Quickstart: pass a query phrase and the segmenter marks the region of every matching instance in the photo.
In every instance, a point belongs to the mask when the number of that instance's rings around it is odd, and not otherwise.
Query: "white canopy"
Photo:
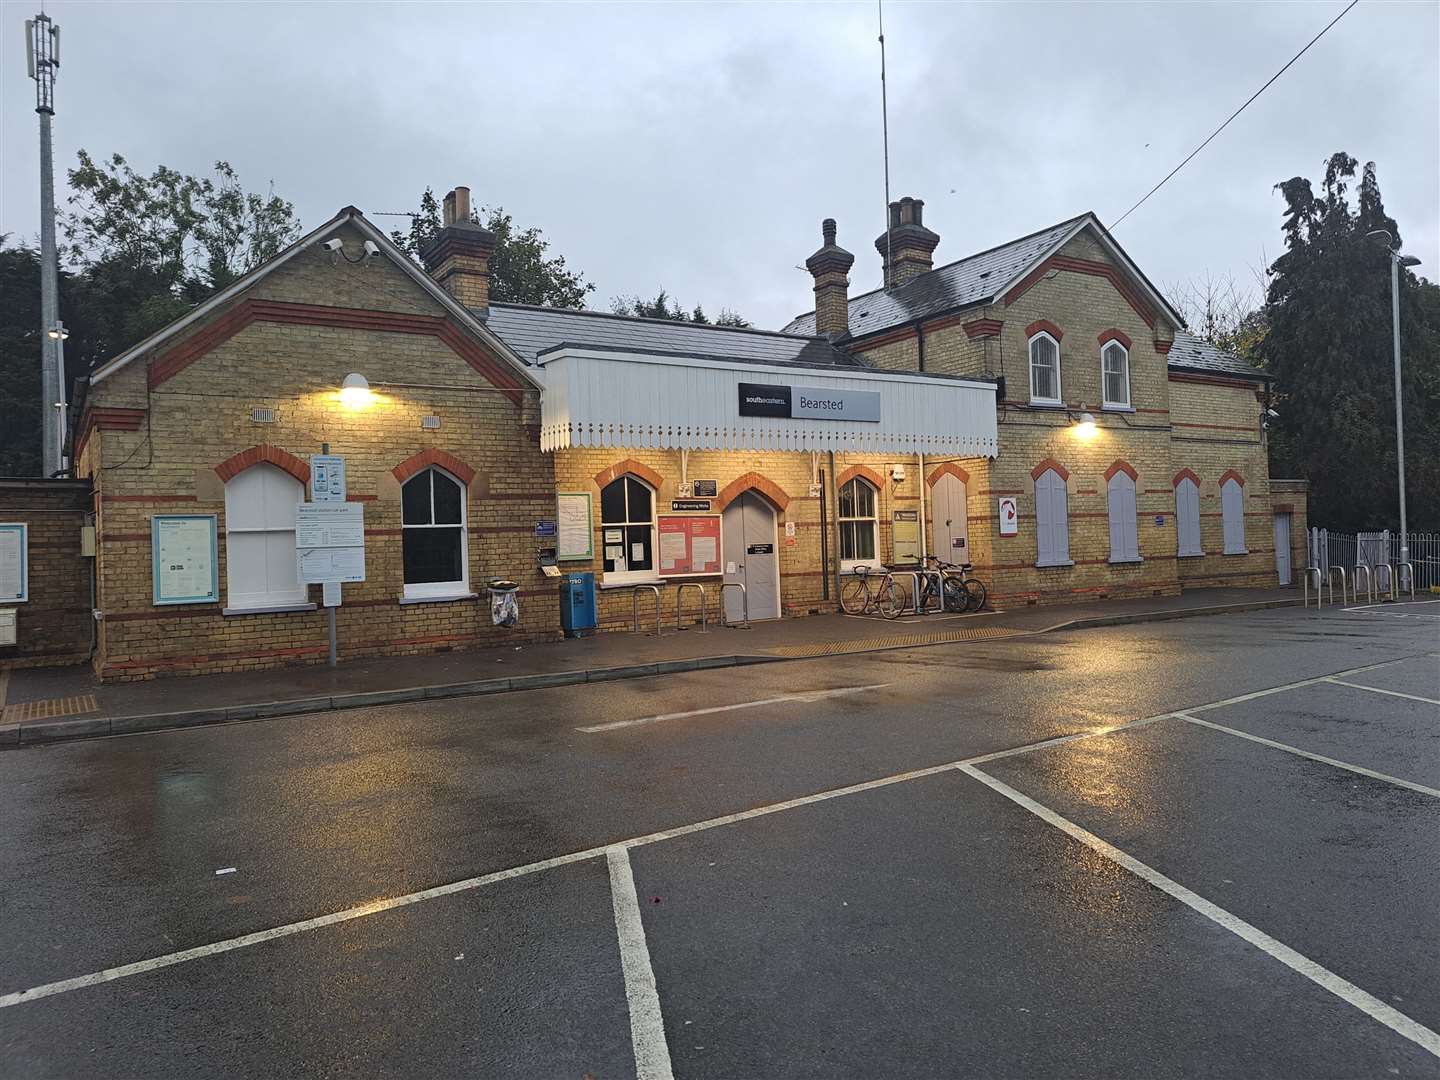
[[[538,357],[543,373],[541,448],[548,451],[577,447],[800,451],[825,450],[939,454],[995,457],[997,450],[995,388],[993,384],[920,374],[775,365],[564,347]],[[872,411],[878,399],[878,420],[740,415],[740,384],[759,384],[845,393]]]

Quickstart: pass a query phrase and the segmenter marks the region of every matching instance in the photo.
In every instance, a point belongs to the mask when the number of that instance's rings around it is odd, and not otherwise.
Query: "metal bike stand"
[[[1402,582],[1406,575],[1400,575],[1402,568],[1408,570],[1409,589],[1412,602],[1416,599],[1415,588],[1415,570],[1412,562],[1406,561],[1404,562],[1399,562],[1395,564],[1395,571]],[[1403,593],[1403,583],[1400,587]]]
[[[1393,565],[1386,562],[1375,565],[1377,590],[1383,603],[1385,596],[1386,587],[1380,585],[1380,581],[1378,571],[1382,569],[1387,571],[1385,580],[1390,594],[1390,601],[1398,600],[1395,584],[1395,577]]]
[[[698,590],[700,595],[700,622],[699,633],[706,633],[706,594],[704,586],[697,582],[683,582],[678,584],[676,591],[677,602],[676,607],[676,630],[684,629],[681,623],[682,615],[681,609],[684,590],[688,588],[694,588]]]
[[[908,572],[912,579],[912,586],[910,607],[915,615],[924,615],[932,613],[928,607],[922,611],[920,607],[920,601],[923,591],[923,580],[929,578],[935,578],[936,594],[938,605],[937,611],[942,614],[945,610],[943,574],[939,571],[922,569]]]
[[[632,611],[634,631],[637,635],[641,633],[638,609],[638,601],[641,590],[649,590],[654,593],[655,601],[656,625],[655,637],[663,636],[663,618],[661,610],[662,605],[661,592],[659,586],[648,584],[640,584],[634,586],[632,590]]]
[[[1341,600],[1342,606],[1350,602],[1347,598],[1349,594],[1348,589],[1348,576],[1343,566],[1334,566],[1330,567],[1329,582],[1332,606],[1334,602],[1334,579],[1336,574],[1340,574],[1341,588]]]
[[[744,583],[739,582],[722,582],[720,589],[719,602],[719,612],[722,626],[747,630],[751,628],[748,615],[748,597]],[[724,591],[729,588],[739,589],[742,597],[742,611],[743,621],[739,624],[731,624],[725,614],[724,603]]]
[[[1367,596],[1367,603],[1373,604],[1375,600],[1375,591],[1374,576],[1369,565],[1359,564],[1354,568],[1354,594],[1357,604],[1359,597],[1360,578],[1363,571],[1366,580]]]
[[[1316,585],[1317,601],[1317,612],[1323,604],[1323,586],[1324,578],[1322,569],[1317,566],[1307,566],[1303,575],[1303,606],[1308,608],[1309,602],[1310,586],[1312,574]]]

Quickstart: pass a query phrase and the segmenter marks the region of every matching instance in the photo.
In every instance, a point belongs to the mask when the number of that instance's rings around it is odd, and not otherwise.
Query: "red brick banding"
[[[1153,345],[1156,352],[1163,355],[1168,353],[1171,349],[1174,341],[1154,340]]]
[[[625,459],[595,474],[594,479],[596,487],[602,490],[617,478],[627,474],[632,475],[642,480],[658,491],[663,482],[663,477],[654,469],[634,459]]]
[[[450,473],[468,487],[476,475],[475,470],[462,460],[442,450],[431,448],[416,453],[393,468],[392,475],[402,484],[426,468],[437,466]]]
[[[969,339],[978,339],[998,336],[1003,328],[1003,321],[996,319],[977,319],[963,324],[963,329]]]
[[[1063,338],[1063,332],[1053,323],[1048,320],[1042,319],[1034,321],[1026,327],[1025,332],[1027,339],[1032,338],[1039,332],[1046,332],[1058,342]]]
[[[732,501],[747,490],[755,490],[761,494],[779,509],[783,511],[788,505],[790,498],[778,484],[758,472],[751,471],[741,475],[720,491],[715,500],[715,508],[722,510]]]
[[[1230,469],[1221,475],[1218,482],[1218,486],[1223,487],[1227,481],[1232,479],[1236,481],[1243,487],[1245,484],[1244,476],[1234,469]]]
[[[1112,341],[1118,341],[1128,352],[1132,347],[1132,340],[1124,332],[1117,328],[1110,328],[1100,333],[1098,337],[1098,343],[1102,347]]]
[[[1045,260],[1009,291],[1004,299],[1007,307],[1014,303],[1053,269],[1065,270],[1100,277],[1107,280],[1145,323],[1153,326],[1156,314],[1153,308],[1146,302],[1118,268],[1109,264],[1061,255],[1055,255]]]
[[[305,461],[283,449],[269,444],[261,444],[236,454],[215,466],[214,470],[223,482],[227,482],[244,470],[258,464],[265,463],[278,467],[303,484],[308,484],[310,477],[310,468]]]
[[[1062,480],[1068,482],[1069,474],[1063,465],[1051,458],[1046,458],[1034,467],[1031,472],[1032,480],[1037,480],[1047,471],[1054,470]]]
[[[1182,479],[1188,479],[1196,485],[1197,489],[1202,485],[1199,477],[1194,471],[1187,467],[1176,473],[1172,481],[1172,487],[1178,486]]]
[[[944,462],[931,471],[927,479],[928,487],[934,487],[941,477],[946,474],[953,475],[968,487],[970,479],[968,472],[958,465],[952,462]]]
[[[883,490],[884,483],[881,477],[873,470],[863,465],[852,465],[839,474],[835,479],[837,490],[856,477],[862,477],[878,490]]]
[[[1118,472],[1123,472],[1129,476],[1133,482],[1138,479],[1138,475],[1135,469],[1127,462],[1121,459],[1111,464],[1103,475],[1107,484]]]

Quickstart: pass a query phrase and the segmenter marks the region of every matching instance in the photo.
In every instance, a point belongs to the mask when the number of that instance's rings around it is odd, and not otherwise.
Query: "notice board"
[[[591,496],[587,493],[558,493],[557,497],[556,546],[556,556],[558,560],[580,560],[589,561],[593,556],[593,526]]]
[[[28,526],[24,523],[0,523],[0,603],[28,601]]]
[[[156,605],[209,603],[218,601],[217,520],[216,515],[176,514],[152,516],[152,602]]]
[[[363,504],[343,502],[311,502],[296,505],[296,538],[297,580],[303,584],[324,584],[330,582],[361,582],[365,580],[365,561]]]
[[[662,515],[657,518],[658,545],[659,549],[658,574],[661,578],[694,575],[717,575],[721,573],[720,517],[716,515]]]

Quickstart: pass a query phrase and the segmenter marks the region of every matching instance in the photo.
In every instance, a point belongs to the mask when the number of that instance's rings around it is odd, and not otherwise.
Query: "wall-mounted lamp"
[[[1096,434],[1097,428],[1095,417],[1090,412],[1081,412],[1076,420],[1073,429],[1079,438],[1088,440]]]
[[[340,394],[341,402],[345,407],[353,409],[362,408],[368,404],[372,397],[368,381],[362,374],[352,372],[344,377],[341,385]]]

